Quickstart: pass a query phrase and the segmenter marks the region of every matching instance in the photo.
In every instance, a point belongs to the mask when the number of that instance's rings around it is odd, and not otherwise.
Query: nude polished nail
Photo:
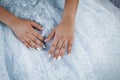
[[[58,59],[59,60],[63,57],[59,56]]]

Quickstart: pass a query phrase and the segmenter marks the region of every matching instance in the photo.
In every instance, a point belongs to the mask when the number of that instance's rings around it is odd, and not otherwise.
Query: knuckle
[[[41,41],[40,45],[43,46],[44,45]]]
[[[61,36],[58,34],[56,34],[56,37],[59,38]]]
[[[64,53],[65,52],[61,52],[60,55],[62,57]]]
[[[41,41],[37,40],[34,42],[39,45],[41,44]]]
[[[25,44],[27,42],[24,40],[21,41]]]
[[[32,46],[34,46],[34,43],[31,41],[29,44]]]
[[[21,35],[17,35],[18,38],[21,39]]]
[[[53,50],[51,49],[50,48],[49,53],[53,53]]]
[[[42,42],[40,41],[37,43],[40,45],[42,45]]]
[[[37,37],[41,40],[45,40],[44,39],[39,33]]]
[[[61,49],[63,50],[67,49],[65,48],[65,47]]]
[[[54,54],[54,58],[55,56],[57,59],[58,55],[59,54]]]
[[[29,39],[26,41],[30,43],[32,41]]]
[[[55,47],[57,45],[53,44],[52,43],[52,47]]]
[[[20,38],[18,38],[22,43],[24,40]]]
[[[57,47],[56,50],[60,50],[60,47]]]
[[[64,37],[64,35],[59,36],[60,39],[63,39]]]
[[[25,41],[24,43],[26,45],[27,45]]]
[[[39,44],[39,41],[36,39],[33,41],[38,44]]]
[[[34,42],[36,42],[38,40],[34,38],[33,41]]]
[[[73,46],[69,46],[68,49],[71,49],[72,47]]]
[[[37,45],[33,45],[34,49],[35,48],[39,47]]]
[[[55,54],[56,55],[60,54],[56,51]]]
[[[71,49],[68,49],[68,51],[71,51]]]
[[[65,53],[63,52],[59,53],[62,55]]]
[[[75,38],[73,36],[69,36],[71,40],[72,39]]]
[[[27,34],[30,32],[26,30],[24,33]]]
[[[72,42],[70,42],[68,44],[70,48],[72,46]]]
[[[34,35],[39,36],[41,35],[37,33]]]
[[[43,40],[45,39],[41,36],[40,35],[41,40]]]

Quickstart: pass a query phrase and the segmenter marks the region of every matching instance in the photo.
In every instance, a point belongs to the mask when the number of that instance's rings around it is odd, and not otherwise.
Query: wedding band
[[[32,40],[35,42],[36,42],[36,39]]]
[[[59,50],[61,48],[57,47],[55,48]]]

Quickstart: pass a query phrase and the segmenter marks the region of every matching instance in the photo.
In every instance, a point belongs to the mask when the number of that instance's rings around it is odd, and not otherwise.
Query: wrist
[[[74,22],[75,21],[75,17],[71,15],[69,16],[63,16],[62,18],[63,22],[64,20],[68,20]]]
[[[14,16],[15,17],[10,18],[9,21],[6,22],[6,26],[7,25],[11,28],[12,28],[16,25],[14,24],[20,19],[18,18]]]
[[[63,16],[62,21],[72,23],[72,25],[75,21],[75,17],[73,16]]]
[[[63,17],[61,23],[68,25],[70,26],[68,27],[72,26],[70,27],[74,27],[75,22],[75,18],[74,17],[66,16],[67,17]]]

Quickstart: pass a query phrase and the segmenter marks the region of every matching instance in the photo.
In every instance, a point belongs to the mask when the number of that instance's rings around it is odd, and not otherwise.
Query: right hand
[[[9,26],[13,31],[17,38],[22,42],[24,43],[22,44],[24,44],[29,48],[33,48],[38,49],[40,46],[44,48],[45,47],[43,43],[41,42],[44,41],[44,38],[36,31],[33,29],[35,28],[39,30],[43,30],[43,28],[41,26],[34,22],[29,20],[26,20],[18,18],[18,19],[11,23]]]

